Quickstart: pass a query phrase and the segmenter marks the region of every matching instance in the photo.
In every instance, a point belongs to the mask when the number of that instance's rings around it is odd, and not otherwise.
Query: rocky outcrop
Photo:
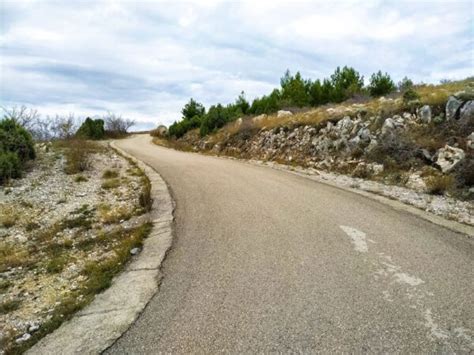
[[[432,119],[432,114],[430,106],[426,105],[424,105],[418,110],[418,114],[422,122],[426,123],[430,123]]]
[[[464,121],[474,120],[474,88],[470,87],[468,89],[459,92],[449,97],[446,106],[446,117],[448,120],[453,119]]]
[[[279,110],[277,113],[277,117],[282,117],[291,116],[292,114],[292,112],[283,110]]]
[[[457,148],[446,145],[445,147],[438,150],[436,164],[439,166],[443,173],[448,173],[461,163],[465,159],[466,153],[461,149]]]
[[[361,104],[356,104],[356,109],[350,109],[343,105],[325,108],[322,115],[326,120],[313,120],[317,123],[304,125],[297,122],[312,121],[309,113],[297,114],[290,120],[280,120],[280,126],[271,129],[272,120],[290,114],[289,111],[279,111],[277,117],[262,115],[251,118],[246,122],[238,120],[237,128],[244,122],[245,129],[221,131],[219,135],[202,138],[197,137],[186,140],[195,151],[206,150],[219,154],[266,161],[273,161],[346,174],[361,178],[368,178],[385,181],[423,191],[429,189],[443,193],[454,186],[457,192],[468,198],[474,198],[473,182],[474,174],[469,172],[474,164],[474,102],[467,93],[450,97],[443,113],[438,106],[421,105],[418,109],[406,108],[412,112],[400,111],[389,115],[381,111],[377,114],[372,114]],[[396,100],[383,98],[378,100],[394,105]],[[424,180],[431,182],[428,187]]]

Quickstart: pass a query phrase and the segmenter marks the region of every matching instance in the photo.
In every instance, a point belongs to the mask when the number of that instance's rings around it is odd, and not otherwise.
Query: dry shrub
[[[453,176],[447,175],[434,175],[426,178],[425,181],[427,189],[429,193],[437,195],[441,195],[448,191],[452,190],[455,185],[455,180]]]
[[[66,163],[65,172],[68,174],[74,174],[84,172],[90,168],[91,164],[90,156],[95,153],[102,151],[104,149],[99,144],[94,142],[80,139],[73,139],[60,141],[55,142],[55,146],[59,148],[63,149],[67,161]]]

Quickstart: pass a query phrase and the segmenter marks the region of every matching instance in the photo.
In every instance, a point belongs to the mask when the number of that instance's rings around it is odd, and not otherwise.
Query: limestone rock
[[[474,132],[472,132],[467,138],[467,144],[468,148],[473,149],[474,151]]]
[[[266,114],[263,114],[256,116],[252,119],[255,123],[260,121],[267,117],[267,115]]]
[[[279,110],[277,113],[277,117],[280,118],[280,117],[284,117],[293,115],[292,112],[283,110]]]
[[[462,149],[453,147],[446,145],[445,147],[438,150],[437,155],[437,159],[436,163],[441,169],[443,173],[447,173],[453,170],[457,165],[463,161],[465,157],[465,153]]]
[[[474,121],[474,100],[471,100],[466,102],[461,106],[460,110],[459,119],[463,121],[468,121],[466,122]]]
[[[451,120],[457,118],[457,113],[463,102],[452,95],[448,100],[446,106],[446,118],[447,120]]]
[[[432,118],[432,116],[431,109],[429,105],[423,105],[418,111],[418,115],[423,123],[430,123]]]

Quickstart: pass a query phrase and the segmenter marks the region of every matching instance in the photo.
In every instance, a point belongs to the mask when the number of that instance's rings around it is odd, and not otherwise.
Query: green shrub
[[[420,99],[420,95],[413,89],[412,88],[408,88],[403,94],[403,99],[404,103],[407,103],[411,101],[418,100]]]
[[[20,161],[24,162],[28,160],[36,158],[33,139],[30,133],[24,128],[12,119],[4,119],[0,121],[0,151],[7,152],[14,152],[18,154]]]
[[[96,119],[94,120],[88,117],[80,127],[76,133],[76,136],[83,138],[90,139],[103,139],[105,135],[104,120],[100,119]]]
[[[4,119],[0,121],[0,182],[2,184],[12,178],[16,178],[20,177],[26,162],[36,157],[33,140],[31,134],[24,128],[12,119]]]
[[[0,152],[0,184],[2,184],[10,179],[15,178],[21,177],[22,169],[22,165],[18,157],[17,153],[11,152]]]
[[[392,92],[396,89],[395,85],[388,73],[383,74],[380,70],[376,73],[372,74],[370,79],[370,83],[368,87],[370,95],[374,97],[386,95]]]
[[[105,170],[102,176],[102,178],[107,179],[116,178],[120,175],[119,174],[116,170],[112,170],[109,169]]]

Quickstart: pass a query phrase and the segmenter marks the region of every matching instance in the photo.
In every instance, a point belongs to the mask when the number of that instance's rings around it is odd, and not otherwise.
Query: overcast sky
[[[287,68],[314,79],[329,76],[337,66],[350,65],[360,71],[366,78],[379,69],[389,72],[396,81],[406,75],[415,80],[435,83],[444,78],[459,79],[474,75],[474,1],[307,1],[247,1],[233,2],[201,1],[197,2],[115,1],[51,1],[1,0],[0,35],[1,67],[0,105],[4,106],[25,105],[36,108],[44,115],[74,112],[79,115],[93,115],[111,111],[145,122],[169,124],[180,117],[180,108],[192,97],[206,105],[233,102],[242,89],[249,99],[267,93],[279,84],[279,79]]]

